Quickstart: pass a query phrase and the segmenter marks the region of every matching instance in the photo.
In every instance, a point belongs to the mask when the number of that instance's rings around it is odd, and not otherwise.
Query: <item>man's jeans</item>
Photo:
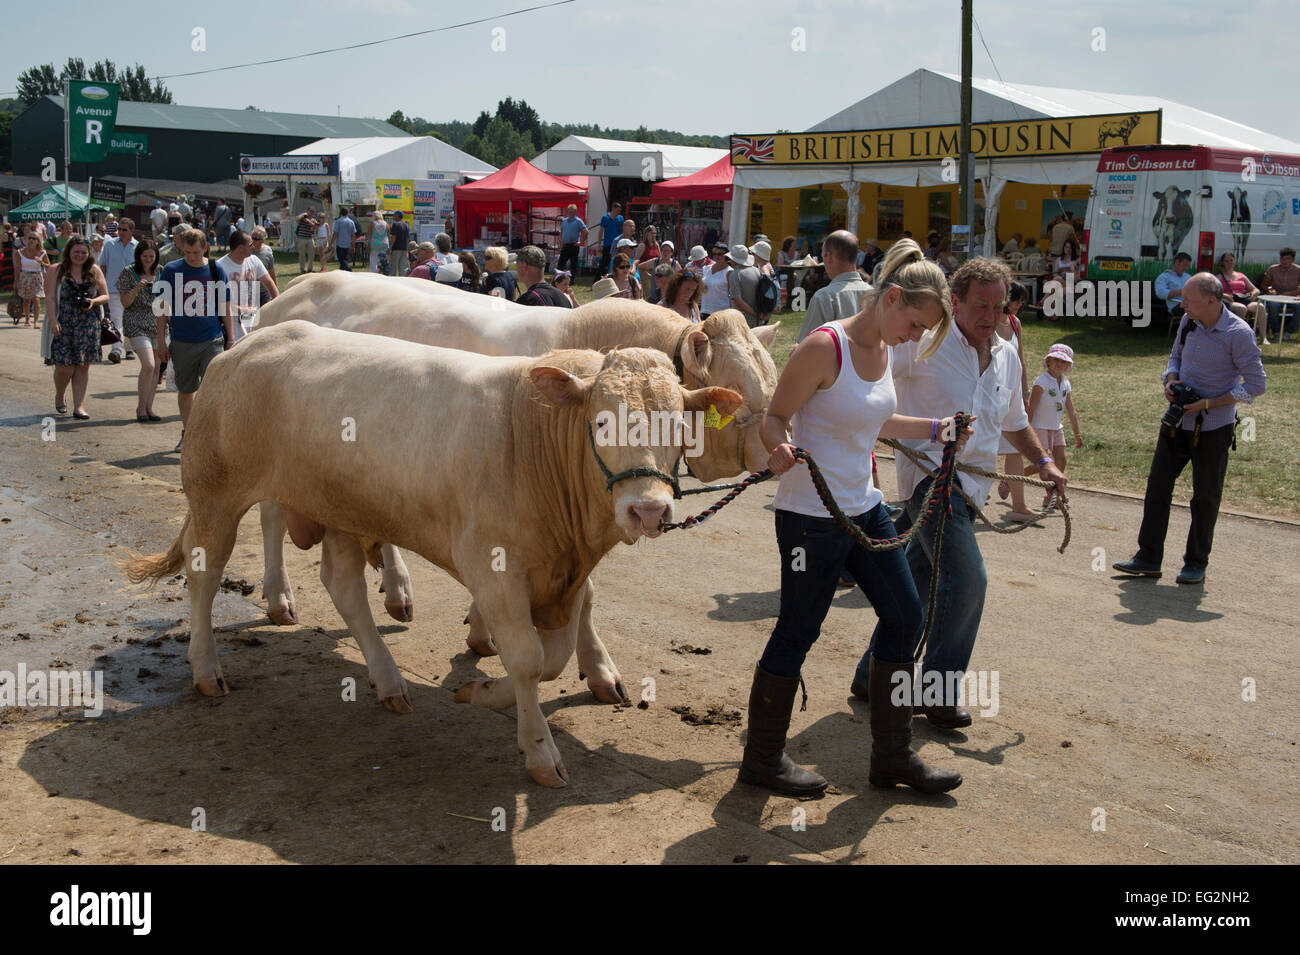
[[[351,248],[336,247],[336,257],[339,264],[339,269],[347,271],[352,271],[351,261],[350,263]]]
[[[854,542],[830,517],[818,518],[778,509],[775,518],[778,547],[781,555],[781,600],[779,617],[759,664],[774,676],[797,677],[807,653],[820,634],[821,627],[837,591],[837,581],[844,570],[865,590],[878,617],[871,644],[878,644],[881,658],[892,662],[910,659],[920,635],[921,608],[902,550],[870,551]],[[883,502],[867,513],[850,519],[871,538],[895,537],[895,530]]]
[[[1288,315],[1286,325],[1286,333],[1294,336],[1300,326],[1300,307],[1294,306],[1284,306],[1283,303],[1266,302],[1267,320],[1267,330],[1270,335],[1279,335],[1279,326],[1281,322],[1281,312],[1284,307],[1288,307]]]
[[[1202,569],[1207,566],[1220,504],[1234,427],[1228,425],[1209,431],[1202,431],[1193,448],[1193,431],[1179,428],[1175,437],[1170,438],[1167,427],[1161,426],[1147,482],[1142,522],[1138,538],[1138,558],[1159,566],[1162,562],[1174,485],[1188,462],[1192,464],[1193,488],[1190,510],[1191,520],[1184,557],[1184,564]]]
[[[944,675],[944,687],[949,686],[950,673],[964,674],[969,664],[982,616],[987,586],[987,576],[974,531],[975,515],[963,497],[954,489],[951,499],[952,515],[945,524],[940,557],[940,571],[933,622],[922,665],[922,672],[936,671]],[[922,609],[922,629],[928,604],[936,521],[933,516],[907,546],[906,554]],[[900,520],[900,534],[904,525],[919,521],[921,504],[933,479],[926,478],[916,488],[906,507],[906,519]],[[866,679],[865,664],[859,664],[859,679]],[[955,705],[957,701],[946,699],[944,704]]]

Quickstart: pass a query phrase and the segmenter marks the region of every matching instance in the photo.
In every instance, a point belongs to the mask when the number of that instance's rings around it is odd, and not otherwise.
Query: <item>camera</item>
[[[83,310],[87,309],[91,300],[91,296],[82,291],[74,291],[70,296],[70,300],[78,309]]]
[[[1193,387],[1183,382],[1176,382],[1170,388],[1175,399],[1169,405],[1162,419],[1161,424],[1168,427],[1172,430],[1176,428],[1184,415],[1184,405],[1193,403],[1204,398]]]

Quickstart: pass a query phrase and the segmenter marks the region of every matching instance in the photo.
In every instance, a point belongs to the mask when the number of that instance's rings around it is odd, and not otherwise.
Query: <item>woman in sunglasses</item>
[[[614,258],[610,276],[618,287],[618,291],[611,297],[621,297],[639,301],[642,297],[641,286],[632,269],[630,257],[625,253],[619,252]]]

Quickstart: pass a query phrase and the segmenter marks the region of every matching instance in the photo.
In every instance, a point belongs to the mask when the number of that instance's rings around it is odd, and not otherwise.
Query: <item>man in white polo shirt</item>
[[[899,414],[919,416],[965,412],[974,414],[973,434],[957,458],[961,463],[996,471],[998,440],[1004,435],[1028,461],[1037,462],[1041,479],[1055,484],[1063,499],[1067,480],[1043,448],[1028,421],[1021,392],[1021,367],[1015,348],[994,332],[1012,279],[1006,264],[996,260],[974,257],[951,276],[955,327],[932,357],[918,360],[919,344],[910,342],[893,347],[892,366]],[[967,669],[982,616],[988,580],[974,531],[975,513],[954,488],[952,510],[943,537],[934,621],[922,668],[943,675],[944,705],[921,708],[932,723],[948,730],[970,725],[972,717],[947,694]],[[906,523],[915,523],[931,479],[902,454],[896,456],[899,494],[908,498]],[[907,556],[919,593],[928,594],[934,543],[934,523],[930,520],[907,547]],[[980,508],[984,507],[993,480],[959,472],[960,485]],[[928,459],[932,470],[939,468],[942,446],[942,435],[935,441],[903,441]],[[865,687],[870,648],[854,679],[853,692]]]
[[[123,307],[117,287],[117,282],[123,270],[133,266],[135,253],[138,243],[134,236],[134,221],[125,217],[118,222],[118,236],[104,240],[99,262],[109,289],[109,314],[114,327],[121,333],[123,326]],[[129,360],[134,357],[132,352],[124,347],[125,337],[111,346],[109,361],[114,364],[120,363],[124,355]]]

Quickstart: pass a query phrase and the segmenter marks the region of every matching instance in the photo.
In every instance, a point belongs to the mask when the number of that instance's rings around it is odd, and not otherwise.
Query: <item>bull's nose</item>
[[[644,534],[657,535],[660,523],[667,519],[669,506],[664,502],[646,501],[633,504],[629,509],[633,518],[639,520]]]

